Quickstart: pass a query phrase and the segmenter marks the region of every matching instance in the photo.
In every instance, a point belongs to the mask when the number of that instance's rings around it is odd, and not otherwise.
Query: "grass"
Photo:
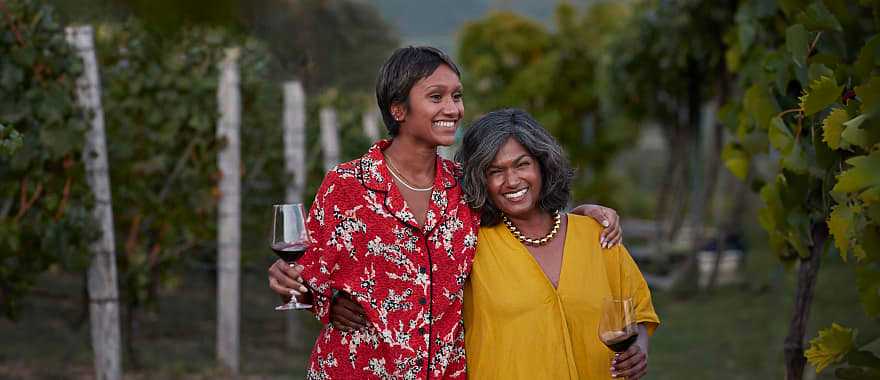
[[[785,270],[770,253],[758,252],[749,257],[741,285],[719,289],[710,295],[702,294],[687,300],[678,300],[670,293],[655,294],[654,302],[663,323],[651,341],[650,379],[688,379],[692,378],[729,379],[779,379],[784,378],[783,341],[787,333],[793,307],[796,282],[796,270]],[[862,334],[875,335],[880,333],[880,325],[866,317],[858,302],[853,270],[836,256],[823,256],[805,342],[817,335],[818,329],[828,327],[833,321],[859,329]],[[833,379],[833,371],[827,369],[816,378]],[[805,376],[814,376],[815,370],[807,367]]]
[[[663,322],[651,342],[649,379],[777,379],[783,377],[782,342],[786,334],[793,302],[795,271],[784,271],[771,254],[758,252],[749,256],[741,285],[722,288],[711,293],[680,300],[672,293],[654,293],[654,302]],[[0,379],[93,379],[88,323],[75,323],[82,314],[81,296],[82,278],[51,272],[42,279],[35,295],[28,299],[19,322],[0,319]],[[214,356],[215,319],[214,276],[194,269],[183,280],[183,287],[163,295],[157,310],[141,314],[131,339],[137,353],[138,366],[128,357],[124,360],[125,379],[213,379],[230,377],[216,367]],[[242,277],[241,354],[241,379],[283,379],[302,378],[311,343],[319,326],[307,313],[294,313],[307,327],[299,348],[287,348],[284,342],[285,312],[275,312],[272,307],[279,301],[266,287],[264,266],[267,262],[246,267]],[[825,256],[823,260],[806,340],[833,321],[859,329],[861,334],[880,335],[880,325],[866,317],[857,302],[852,269],[835,256]],[[831,371],[827,370],[817,378],[832,379]]]

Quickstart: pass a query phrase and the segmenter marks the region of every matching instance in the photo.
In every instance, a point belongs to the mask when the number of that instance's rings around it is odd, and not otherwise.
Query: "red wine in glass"
[[[621,331],[606,331],[601,334],[600,339],[608,348],[615,352],[621,352],[625,351],[636,341],[638,336],[635,328],[628,328]]]
[[[270,245],[271,249],[284,261],[289,264],[293,263],[303,255],[308,247],[309,239],[308,231],[305,225],[305,214],[303,204],[289,204],[273,205],[274,214],[273,219],[272,239]],[[291,301],[286,304],[276,307],[276,310],[285,310],[306,309],[311,308],[311,305],[299,303],[296,297],[291,297]]]
[[[638,334],[638,330],[636,327],[634,307],[632,298],[605,298],[602,304],[601,313],[598,328],[598,337],[608,348],[615,352],[622,352],[626,350],[637,340]]]
[[[274,251],[277,256],[287,263],[293,263],[301,257],[305,252],[307,248],[307,244],[299,243],[277,243],[272,245],[271,249]]]

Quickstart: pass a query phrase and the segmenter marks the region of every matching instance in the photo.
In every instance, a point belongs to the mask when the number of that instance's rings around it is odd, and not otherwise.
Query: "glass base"
[[[274,309],[279,311],[284,310],[295,310],[308,309],[312,308],[312,305],[307,304],[303,304],[295,301],[291,301],[291,302],[278,306]]]

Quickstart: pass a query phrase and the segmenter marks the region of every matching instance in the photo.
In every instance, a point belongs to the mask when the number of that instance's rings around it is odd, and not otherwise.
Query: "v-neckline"
[[[562,285],[565,272],[567,258],[566,251],[569,244],[569,236],[568,232],[569,220],[568,215],[564,215],[565,220],[564,231],[565,236],[562,249],[562,255],[560,264],[559,275],[555,286],[534,256],[523,243],[516,239],[506,226],[503,228],[506,232],[513,240],[522,254],[526,255],[533,268],[538,271],[543,278],[543,282],[555,293],[558,294],[560,286]]]

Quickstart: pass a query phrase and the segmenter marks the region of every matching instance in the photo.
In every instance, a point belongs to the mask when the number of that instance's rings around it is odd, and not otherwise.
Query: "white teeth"
[[[522,196],[526,193],[527,189],[528,188],[524,188],[516,192],[504,194],[504,198],[511,199],[518,198]]]
[[[454,127],[456,122],[452,121],[437,121],[433,123],[433,126],[437,127],[450,128]]]

